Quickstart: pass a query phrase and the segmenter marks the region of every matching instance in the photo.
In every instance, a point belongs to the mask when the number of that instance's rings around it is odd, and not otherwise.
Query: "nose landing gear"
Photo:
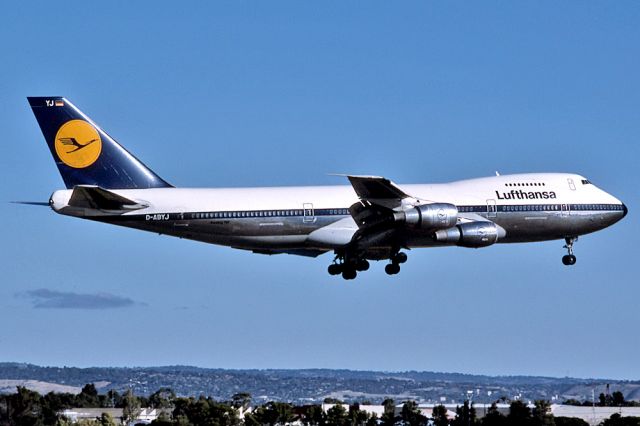
[[[566,248],[568,252],[568,254],[562,257],[562,263],[567,266],[574,265],[577,261],[576,257],[573,253],[573,246],[574,242],[579,238],[576,237],[567,237],[566,239],[565,237],[566,245],[563,247]]]

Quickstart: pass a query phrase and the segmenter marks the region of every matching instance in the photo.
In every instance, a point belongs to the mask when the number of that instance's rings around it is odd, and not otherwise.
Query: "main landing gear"
[[[385,272],[389,275],[394,275],[400,273],[400,264],[407,262],[407,255],[402,252],[398,252],[390,258],[391,262],[385,266]]]
[[[328,273],[331,275],[341,275],[346,280],[352,280],[356,278],[358,272],[368,271],[370,264],[366,259],[359,257],[353,257],[346,255],[343,253],[337,253],[333,263],[328,268]],[[385,266],[385,272],[390,275],[394,275],[400,273],[400,264],[407,262],[407,254],[402,252],[397,252],[390,257],[390,263]]]
[[[568,252],[568,254],[562,257],[562,263],[567,266],[574,265],[577,261],[576,257],[573,253],[573,246],[574,242],[579,238],[576,237],[567,237],[566,239],[565,237],[566,245],[563,247],[566,248]]]
[[[345,257],[337,255],[335,259],[333,264],[329,265],[328,270],[329,274],[333,275],[337,275],[341,274],[345,280],[352,280],[356,278],[358,271],[364,271],[368,270],[370,266],[369,262],[365,259],[346,259]]]

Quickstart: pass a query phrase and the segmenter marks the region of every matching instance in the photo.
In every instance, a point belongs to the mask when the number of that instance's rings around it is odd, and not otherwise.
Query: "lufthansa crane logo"
[[[76,168],[85,168],[91,165],[97,160],[101,153],[102,143],[100,136],[94,126],[83,120],[74,119],[67,122],[61,126],[56,135],[55,140],[55,150],[58,157],[62,162],[71,167]]]

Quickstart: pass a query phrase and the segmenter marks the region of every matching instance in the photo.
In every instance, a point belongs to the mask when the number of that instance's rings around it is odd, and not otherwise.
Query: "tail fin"
[[[28,100],[67,188],[71,189],[77,185],[93,185],[108,189],[126,189],[172,187],[121,146],[75,106],[64,97],[28,97]]]

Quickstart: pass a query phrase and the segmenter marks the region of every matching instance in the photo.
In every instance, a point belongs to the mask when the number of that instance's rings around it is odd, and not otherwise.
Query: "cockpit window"
[[[583,185],[593,184],[590,181],[586,179],[582,179],[581,181]]]

